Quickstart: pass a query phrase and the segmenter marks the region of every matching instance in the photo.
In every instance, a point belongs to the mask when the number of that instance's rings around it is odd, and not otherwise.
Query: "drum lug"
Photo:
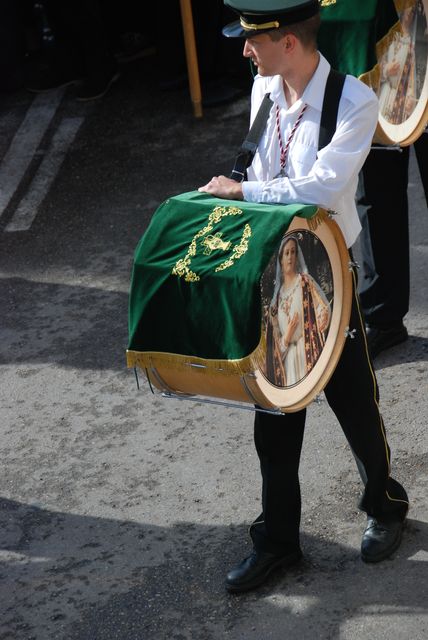
[[[348,338],[354,339],[355,338],[356,330],[355,328],[351,330],[348,325],[348,327],[345,328],[345,337],[350,337]]]
[[[358,269],[360,269],[360,264],[357,262],[352,260],[348,262],[348,266],[350,272],[351,271],[355,268]]]
[[[184,366],[187,366],[192,367],[198,369],[207,369],[208,367],[206,365],[198,363],[186,362],[184,362]],[[220,367],[216,367],[212,369],[219,372],[223,372],[224,370],[225,369]]]
[[[199,363],[185,362],[184,365],[196,368],[205,369],[207,368],[206,365],[200,364]]]

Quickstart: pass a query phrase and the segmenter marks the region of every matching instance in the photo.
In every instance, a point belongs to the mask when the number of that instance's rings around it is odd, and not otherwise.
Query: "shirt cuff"
[[[264,183],[256,181],[243,181],[242,184],[242,189],[244,200],[248,202],[261,202],[261,195]]]

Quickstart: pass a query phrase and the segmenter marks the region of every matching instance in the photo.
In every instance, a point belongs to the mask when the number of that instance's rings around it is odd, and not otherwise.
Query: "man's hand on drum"
[[[223,199],[243,200],[243,196],[241,183],[239,183],[222,175],[212,178],[206,185],[199,187],[198,191],[205,192]]]

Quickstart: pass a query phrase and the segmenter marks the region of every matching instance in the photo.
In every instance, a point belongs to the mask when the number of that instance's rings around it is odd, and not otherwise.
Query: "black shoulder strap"
[[[250,166],[260,141],[261,137],[266,126],[267,120],[273,103],[270,98],[270,94],[266,94],[263,99],[252,125],[238,153],[230,178],[238,182],[242,182],[245,177],[246,169]]]
[[[339,104],[346,76],[343,74],[331,68],[326,83],[322,109],[318,145],[318,151],[329,144],[336,130],[337,118]]]
[[[335,133],[336,127],[338,109],[344,83],[347,76],[331,68],[326,83],[321,116],[319,137],[318,144],[318,150],[328,145]],[[273,103],[270,98],[270,94],[266,94],[259,108],[258,112],[250,129],[238,153],[230,178],[238,182],[242,182],[245,178],[246,170],[250,165],[253,159],[267,122],[268,117]]]

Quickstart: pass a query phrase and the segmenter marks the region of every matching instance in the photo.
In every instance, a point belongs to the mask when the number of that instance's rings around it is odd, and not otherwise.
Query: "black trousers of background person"
[[[369,515],[384,519],[393,518],[404,519],[408,509],[408,499],[404,488],[390,476],[390,451],[378,405],[379,395],[377,383],[367,349],[364,327],[356,291],[356,280],[354,275],[354,286],[350,325],[351,330],[356,329],[353,339],[347,337],[341,357],[331,378],[325,389],[325,395],[339,422],[354,454],[365,486],[359,507]],[[260,462],[262,478],[262,513],[250,529],[255,548],[277,554],[285,554],[299,548],[299,536],[301,505],[300,488],[298,472],[305,424],[306,409],[281,416],[257,412],[255,419],[255,443]]]
[[[363,182],[362,187],[362,196],[359,200],[362,226],[361,249],[363,274],[361,278],[360,297],[365,319],[368,325],[384,328],[401,323],[409,308],[410,283],[408,198],[407,194],[408,184],[409,146],[399,151],[372,149],[362,169]],[[414,148],[428,205],[428,132],[424,132],[414,144]]]
[[[54,44],[50,53],[51,63],[61,72],[82,77],[93,76],[100,72],[112,69],[115,65],[111,49],[111,35],[107,29],[108,21],[101,0],[78,0],[57,2],[56,0],[44,0],[48,18],[54,35]]]

